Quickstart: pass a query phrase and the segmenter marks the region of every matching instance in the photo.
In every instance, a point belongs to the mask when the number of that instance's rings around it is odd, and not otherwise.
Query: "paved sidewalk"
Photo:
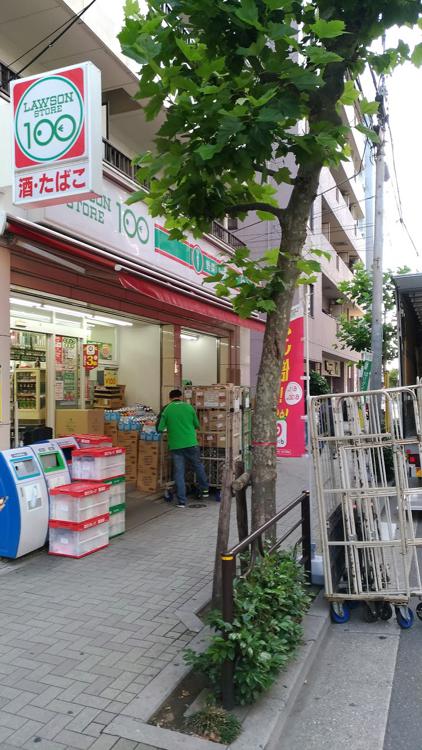
[[[133,527],[125,535],[113,540],[109,548],[78,561],[38,554],[3,566],[0,571],[0,749],[5,750],[110,750],[146,750],[144,745],[103,734],[102,730],[189,644],[195,635],[181,621],[177,613],[210,582],[213,566],[216,529],[219,505],[210,500],[205,508],[178,510],[156,500],[140,514],[132,511],[130,518]],[[279,505],[285,505],[304,485],[303,464],[297,464],[297,474],[281,471]],[[135,496],[131,501],[132,507],[137,501]]]

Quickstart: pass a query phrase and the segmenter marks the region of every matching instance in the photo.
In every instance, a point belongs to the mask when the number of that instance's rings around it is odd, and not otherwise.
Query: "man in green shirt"
[[[157,428],[159,433],[167,429],[169,449],[172,457],[175,482],[179,508],[186,508],[185,465],[187,460],[192,466],[203,495],[206,498],[209,494],[208,480],[201,460],[196,431],[200,427],[196,411],[192,406],[182,400],[182,392],[178,389],[174,389],[169,394],[170,402],[162,411],[160,415]]]

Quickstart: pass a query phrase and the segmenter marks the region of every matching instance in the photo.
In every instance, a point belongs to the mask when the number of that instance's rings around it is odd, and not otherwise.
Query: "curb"
[[[181,681],[190,668],[180,662],[180,655],[170,664],[127,706],[125,710],[104,729],[102,733],[138,742],[157,750],[221,750],[276,750],[284,727],[326,635],[330,621],[328,608],[321,591],[312,604],[310,610],[303,620],[304,632],[304,642],[297,655],[286,671],[282,673],[269,691],[258,702],[247,710],[242,722],[242,733],[236,741],[228,746],[146,724],[150,718]],[[193,646],[202,644],[206,646],[208,630],[205,626],[192,642]]]

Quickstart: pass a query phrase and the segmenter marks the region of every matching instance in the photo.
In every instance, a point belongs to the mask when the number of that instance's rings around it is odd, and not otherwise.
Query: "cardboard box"
[[[55,433],[56,437],[74,434],[96,434],[101,435],[108,434],[104,432],[104,411],[99,409],[56,409]]]
[[[105,422],[104,425],[104,434],[109,437],[112,441],[113,442],[113,446],[117,446],[118,442],[118,432],[117,423],[115,422]]]

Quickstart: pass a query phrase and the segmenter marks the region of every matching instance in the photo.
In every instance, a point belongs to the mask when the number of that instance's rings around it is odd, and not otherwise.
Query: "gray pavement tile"
[[[28,720],[22,727],[8,736],[7,740],[10,744],[20,748],[32,737],[37,735],[42,726],[39,722]]]
[[[101,735],[98,739],[97,738],[91,746],[90,745],[90,750],[110,750],[115,747],[118,738],[108,735]]]
[[[28,741],[23,747],[27,750],[67,750],[65,745],[62,744],[55,741],[51,741],[38,736],[35,736]]]
[[[68,745],[76,750],[87,750],[91,747],[93,742],[93,738],[87,735],[84,735],[77,732],[73,732],[66,729],[64,729],[56,735],[55,740],[56,741],[65,745]]]

